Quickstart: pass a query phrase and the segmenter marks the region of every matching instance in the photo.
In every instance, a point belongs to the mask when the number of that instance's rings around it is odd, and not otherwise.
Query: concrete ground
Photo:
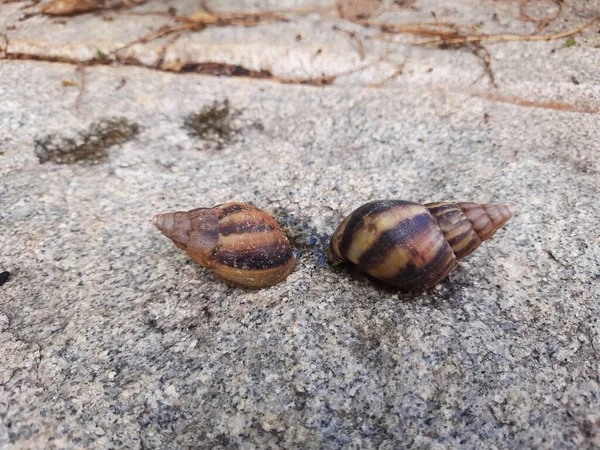
[[[414,44],[432,37],[387,33],[361,22],[457,24],[461,34],[528,35],[553,35],[589,24],[600,12],[600,3],[564,1],[559,17],[543,26],[557,10],[555,2],[516,2],[428,0],[332,5],[328,2],[286,2],[286,15],[255,25],[222,22],[136,44],[140,37],[186,24],[177,18],[197,11],[197,1],[153,1],[136,7],[63,17],[39,14],[48,3],[14,2],[0,4],[0,270],[11,273],[0,289],[0,448],[275,448],[579,449],[600,447],[600,227],[599,222],[600,158],[600,22],[560,39],[446,46]],[[399,293],[369,280],[353,268],[332,265],[325,256],[329,237],[343,217],[364,202],[385,197],[417,201],[452,200],[513,203],[519,211],[504,229],[467,259],[434,291],[414,294]],[[154,228],[149,220],[154,213],[218,204],[227,201],[247,201],[270,212],[279,220],[298,252],[298,266],[285,282],[259,292],[230,287],[199,267]],[[220,2],[214,13],[275,10],[281,2]]]

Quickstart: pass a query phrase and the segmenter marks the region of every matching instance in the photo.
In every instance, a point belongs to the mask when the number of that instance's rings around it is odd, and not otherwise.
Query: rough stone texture
[[[598,115],[514,104],[405,81],[384,89],[291,86],[265,81],[171,74],[139,68],[87,67],[84,93],[61,82],[78,76],[73,65],[0,60],[0,269],[12,272],[0,292],[0,448],[466,448],[594,448],[600,446],[600,248]],[[417,201],[458,200],[513,202],[520,212],[493,240],[484,244],[433,292],[403,295],[376,284],[349,268],[329,266],[323,255],[328,238],[344,215],[365,201],[379,198],[398,198]],[[284,283],[263,291],[247,291],[225,285],[194,264],[150,224],[154,213],[237,200],[250,202],[275,214],[299,248],[299,266]],[[231,133],[221,146],[210,146],[186,127],[186,121],[228,101],[224,129]],[[40,161],[39,143],[52,143],[53,152],[80,149],[92,142],[106,157]],[[600,90],[597,71],[591,83],[574,86],[596,104]],[[98,124],[128,124],[115,143]],[[571,69],[584,68],[599,53],[589,45]],[[563,86],[546,80],[542,92],[558,93]],[[519,89],[536,94],[519,80]]]
[[[596,25],[575,37],[575,46],[563,47],[566,41],[487,43],[498,88],[493,89],[479,59],[466,49],[410,45],[425,38],[407,34],[381,36],[378,27],[364,27],[340,17],[331,0],[289,0],[285,2],[260,0],[223,0],[206,2],[217,12],[276,10],[280,9],[314,11],[306,14],[288,14],[289,22],[266,22],[254,27],[232,26],[210,26],[200,32],[182,34],[176,42],[169,42],[173,35],[141,44],[130,44],[166,26],[182,26],[178,22],[163,15],[143,15],[175,7],[179,15],[190,14],[198,9],[198,0],[154,0],[131,10],[82,15],[71,18],[35,16],[21,21],[25,14],[38,13],[47,1],[25,7],[29,3],[20,1],[1,6],[0,31],[6,26],[7,53],[86,61],[101,54],[134,64],[173,68],[205,62],[238,65],[252,71],[268,71],[277,77],[298,81],[337,74],[336,85],[367,86],[381,82],[387,87],[406,89],[418,86],[430,89],[478,94],[510,102],[527,101],[557,108],[600,112],[599,72],[600,40]],[[435,12],[439,21],[474,27],[480,34],[533,34],[538,24],[518,20],[520,0],[419,0],[408,8],[392,7],[390,0],[382,2],[389,10],[371,19],[375,23],[434,23],[430,12]],[[573,1],[563,1],[563,14],[540,33],[548,35],[585,25],[600,14],[600,0]],[[528,0],[525,12],[535,18],[551,17],[557,8],[553,0]],[[393,77],[401,67],[403,76]],[[344,2],[357,2],[361,0],[337,0]],[[378,0],[362,0],[366,4]],[[396,1],[400,5],[411,1]],[[0,35],[0,55],[3,42]]]

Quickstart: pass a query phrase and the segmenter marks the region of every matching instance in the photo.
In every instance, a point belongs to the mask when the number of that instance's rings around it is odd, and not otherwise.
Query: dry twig
[[[157,15],[166,16],[180,23],[176,25],[166,25],[139,38],[119,48],[109,52],[107,56],[116,56],[124,50],[138,44],[144,44],[162,38],[173,35],[160,50],[155,66],[159,67],[162,63],[169,46],[177,40],[183,33],[200,31],[209,26],[232,26],[253,27],[265,22],[288,22],[287,14],[305,14],[316,11],[314,8],[295,9],[276,11],[267,11],[255,13],[220,12],[215,14],[203,1],[198,11],[186,16],[172,16],[166,12],[132,13],[138,15]]]
[[[538,33],[548,26],[548,25],[555,20],[562,14],[563,0],[551,0],[557,5],[557,9],[554,14],[538,19],[531,17],[526,11],[526,7],[532,0],[521,0],[519,7],[519,12],[521,20],[528,22],[538,23],[535,33]]]
[[[415,45],[458,45],[475,42],[500,42],[523,41],[547,41],[556,40],[575,35],[580,33],[600,21],[600,15],[591,21],[585,24],[573,29],[558,33],[543,35],[500,34],[498,35],[487,35],[483,34],[477,35],[455,36],[456,37],[444,36],[440,36],[430,39],[412,42]]]
[[[578,34],[600,21],[600,16],[585,24],[567,31],[545,35],[532,35],[502,34],[497,35],[475,34],[477,26],[464,27],[450,22],[440,22],[432,12],[435,22],[412,23],[402,24],[379,23],[363,20],[358,22],[366,26],[377,26],[383,34],[373,36],[393,43],[384,37],[391,34],[410,34],[429,37],[427,39],[419,40],[412,42],[413,45],[437,45],[443,48],[458,47],[466,47],[478,58],[482,61],[484,72],[488,77],[493,86],[497,87],[491,64],[492,60],[489,50],[482,45],[483,42],[535,41],[549,41],[564,38]],[[529,21],[539,22],[538,31],[546,26],[560,15],[562,11],[562,0],[554,0],[559,6],[558,10],[554,15],[537,20],[526,15],[523,9],[529,0],[523,0],[521,4],[521,14]]]
[[[379,88],[389,82],[395,79],[403,74],[405,66],[405,64],[403,63],[397,67],[397,70],[389,76],[377,82],[367,85],[368,88]]]
[[[366,55],[365,54],[365,50],[364,45],[361,39],[357,37],[356,32],[352,31],[350,31],[340,28],[337,26],[333,26],[332,30],[337,31],[339,31],[345,33],[350,39],[356,43],[359,56],[361,60],[364,60]]]
[[[481,62],[485,71],[482,74],[473,84],[478,83],[486,74],[491,84],[496,88],[498,87],[497,82],[496,84],[494,73],[491,66],[492,58],[490,53],[488,49],[479,43],[471,43],[467,45],[473,55],[477,57]]]

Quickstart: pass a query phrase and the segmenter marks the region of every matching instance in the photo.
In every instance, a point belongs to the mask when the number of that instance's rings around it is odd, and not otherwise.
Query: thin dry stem
[[[113,50],[107,54],[111,56],[115,55],[126,49],[138,44],[144,44],[158,39],[169,35],[175,33],[179,33],[190,30],[194,29],[201,26],[198,24],[191,24],[187,24],[171,27],[161,27],[159,30],[151,32],[135,40],[128,43],[123,46]]]
[[[519,7],[519,12],[521,20],[528,22],[537,23],[538,25],[535,33],[538,33],[548,26],[552,22],[558,18],[562,13],[563,9],[563,5],[562,0],[551,0],[557,5],[557,9],[554,14],[538,19],[534,18],[527,14],[526,9],[527,5],[532,1],[530,0],[521,0]]]
[[[403,33],[428,36],[433,35],[437,36],[442,35],[455,35],[462,28],[466,29],[469,27],[461,27],[451,22],[440,22],[436,20],[435,22],[420,22],[412,23],[396,24],[385,22],[376,22],[364,20],[356,22],[364,26],[373,27],[378,27],[384,33],[399,34]]]
[[[85,90],[86,82],[86,75],[85,70],[87,64],[83,63],[77,66],[77,71],[80,77],[80,81],[75,106],[77,111],[79,111]]]
[[[157,62],[156,60],[155,67],[159,67],[163,64],[164,58],[169,47],[171,45],[175,42],[183,35],[184,31],[184,30],[177,32],[173,34],[161,48],[158,53]]]
[[[468,44],[471,53],[479,59],[483,65],[484,71],[480,77],[472,84],[478,83],[486,74],[490,82],[495,88],[498,88],[492,68],[492,58],[490,53],[488,49],[481,44],[480,42]]]
[[[352,41],[356,43],[359,56],[361,60],[364,60],[366,55],[364,45],[361,39],[357,37],[356,32],[352,31],[350,31],[337,27],[339,26],[334,26],[333,29],[335,31],[339,31],[345,33]]]
[[[209,26],[240,26],[247,27],[256,26],[264,22],[283,21],[288,21],[286,14],[305,14],[318,10],[314,8],[293,9],[277,11],[268,11],[257,13],[246,13],[224,12],[214,13],[203,1],[199,10],[187,16],[168,16],[181,23],[178,25],[166,25],[155,31],[153,31],[121,47],[110,52],[109,55],[115,55],[124,50],[138,44],[144,44],[170,35],[175,33],[175,37],[167,42],[159,52],[158,64],[164,57],[167,48],[181,36],[184,32],[200,31]],[[149,13],[133,13],[133,14],[156,15],[164,16],[168,13],[153,12]]]
[[[583,25],[573,29],[558,33],[545,35],[522,35],[518,34],[482,35],[477,35],[450,37],[439,36],[435,38],[413,42],[414,45],[437,45],[441,44],[450,45],[457,45],[475,42],[500,42],[523,41],[548,41],[560,39],[572,36],[580,33],[586,29],[591,27],[600,20],[600,15],[591,21]]]
[[[379,88],[391,81],[397,78],[403,74],[405,66],[405,64],[403,63],[397,67],[397,70],[389,76],[377,82],[367,85],[367,88]]]
[[[334,83],[338,77],[349,75],[360,72],[366,69],[384,61],[389,56],[389,52],[385,52],[387,53],[370,62],[357,67],[333,74],[320,77],[316,77],[304,79],[285,78],[274,76],[268,78],[285,84],[302,84],[320,86],[330,85]]]

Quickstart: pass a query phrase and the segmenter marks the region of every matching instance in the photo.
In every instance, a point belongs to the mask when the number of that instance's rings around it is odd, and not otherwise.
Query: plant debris
[[[36,139],[34,151],[41,164],[52,162],[56,164],[69,164],[82,163],[90,165],[95,165],[105,162],[108,157],[108,148],[127,142],[134,138],[140,132],[140,126],[123,118],[101,119],[91,124],[88,130],[75,138],[67,138],[54,135],[49,135],[41,139]]]
[[[43,15],[58,16],[69,16],[87,13],[100,10],[112,10],[131,7],[140,5],[146,2],[148,0],[54,0],[54,1],[43,6],[41,11]]]
[[[558,18],[562,13],[563,0],[551,0],[556,4],[557,8],[553,14],[539,19],[531,17],[526,11],[527,6],[532,0],[521,0],[519,7],[519,11],[521,20],[528,22],[532,22],[538,24],[537,28],[535,32],[537,33],[541,31],[545,28],[552,22]]]
[[[203,62],[199,63],[186,63],[163,65],[161,68],[177,72],[190,73],[190,72],[215,76],[243,77],[269,79],[273,77],[273,74],[267,70],[262,70],[256,71],[248,69],[240,65],[236,65],[224,63],[210,62]]]
[[[183,16],[174,16],[168,12],[164,13],[149,13],[144,15],[152,14],[169,17],[179,23],[172,25],[166,25],[139,38],[111,52],[111,56],[117,55],[122,51],[136,44],[144,44],[162,38],[169,37],[166,43],[159,52],[159,56],[155,65],[159,68],[166,53],[168,46],[172,44],[186,32],[196,32],[204,30],[207,26],[217,26],[221,27],[232,26],[252,27],[267,22],[288,22],[288,14],[304,14],[315,11],[315,9],[298,9],[275,11],[267,11],[256,13],[244,13],[222,12],[216,13],[211,10],[202,2],[201,9],[189,15]]]
[[[575,45],[575,40],[573,36],[578,34],[600,21],[600,16],[596,17],[589,22],[580,26],[563,32],[545,35],[532,34],[528,35],[514,34],[500,34],[492,35],[477,33],[479,25],[462,26],[449,22],[442,22],[438,21],[436,14],[432,12],[434,22],[411,23],[405,24],[382,23],[365,20],[356,21],[364,26],[379,28],[382,34],[373,38],[380,38],[388,34],[411,34],[427,38],[412,42],[413,45],[436,45],[441,49],[460,48],[466,48],[480,60],[484,67],[484,75],[487,75],[492,85],[497,87],[491,65],[492,59],[489,50],[483,46],[483,42],[546,41],[568,38],[563,47],[569,47]],[[529,21],[535,21],[545,25],[538,27],[538,32],[559,16],[562,11],[562,4],[557,14],[547,18],[537,20],[525,15]],[[525,14],[522,7],[521,16]]]
[[[533,34],[481,34],[481,23],[463,25],[441,20],[432,12],[433,20],[414,23],[389,23],[375,20],[381,13],[411,7],[415,0],[394,1],[372,0],[332,0],[330,6],[256,12],[239,12],[217,11],[210,8],[201,0],[199,10],[187,15],[178,15],[177,9],[170,7],[164,11],[144,12],[126,12],[133,15],[152,15],[167,18],[170,22],[118,48],[108,51],[97,50],[96,56],[86,61],[57,56],[9,52],[8,37],[0,33],[0,59],[44,60],[76,64],[81,73],[77,103],[78,107],[85,88],[85,68],[94,65],[129,65],[179,73],[197,73],[215,76],[244,77],[270,80],[282,83],[321,86],[332,85],[340,76],[361,71],[378,62],[396,64],[397,70],[389,77],[369,86],[379,87],[402,74],[402,67],[385,58],[393,52],[389,51],[385,56],[345,72],[304,78],[287,78],[276,75],[269,69],[253,69],[237,64],[209,61],[183,61],[165,57],[170,46],[186,33],[200,32],[208,27],[253,27],[264,23],[289,21],[290,17],[312,13],[335,12],[355,29],[335,25],[332,29],[345,33],[355,44],[361,60],[367,59],[368,51],[364,44],[364,39],[378,39],[394,43],[390,35],[411,34],[423,38],[412,41],[411,45],[429,45],[448,50],[467,50],[477,58],[483,67],[483,73],[477,81],[487,76],[492,86],[497,86],[492,66],[492,56],[485,44],[515,41],[548,41],[569,38],[563,43],[566,48],[576,45],[575,36],[600,21],[600,16],[585,24],[569,30],[552,34],[537,34],[563,14],[563,0],[546,0],[556,6],[548,16],[537,17],[527,10],[532,0],[519,0],[518,18],[523,21],[538,24]],[[97,9],[119,9],[142,4],[148,0],[55,0],[43,7],[45,14],[68,15],[88,11],[92,6]],[[148,43],[160,39],[164,41],[154,62],[142,61],[131,54],[123,55],[122,51],[136,45]],[[381,32],[377,35],[367,33],[363,35],[357,30],[357,25],[367,28],[377,27]],[[304,33],[298,33],[296,39],[304,40]],[[495,12],[492,20],[499,20]],[[318,49],[315,56],[322,52]]]
[[[336,0],[336,6],[338,13],[341,18],[353,21],[356,20],[366,19],[375,16],[382,11],[382,0]]]
[[[573,29],[558,33],[543,35],[504,34],[490,35],[484,34],[458,35],[452,36],[447,34],[435,36],[434,38],[414,42],[415,45],[429,45],[434,44],[457,45],[475,42],[503,42],[526,41],[551,41],[573,36],[580,33],[600,21],[600,15],[589,22]],[[574,43],[574,38],[572,38]]]
[[[361,61],[365,59],[365,50],[363,42],[359,37],[358,39],[356,32],[343,29],[337,26],[333,26],[333,30],[335,31],[339,31],[345,33],[351,40],[355,42],[357,46],[357,50],[359,54]]]

